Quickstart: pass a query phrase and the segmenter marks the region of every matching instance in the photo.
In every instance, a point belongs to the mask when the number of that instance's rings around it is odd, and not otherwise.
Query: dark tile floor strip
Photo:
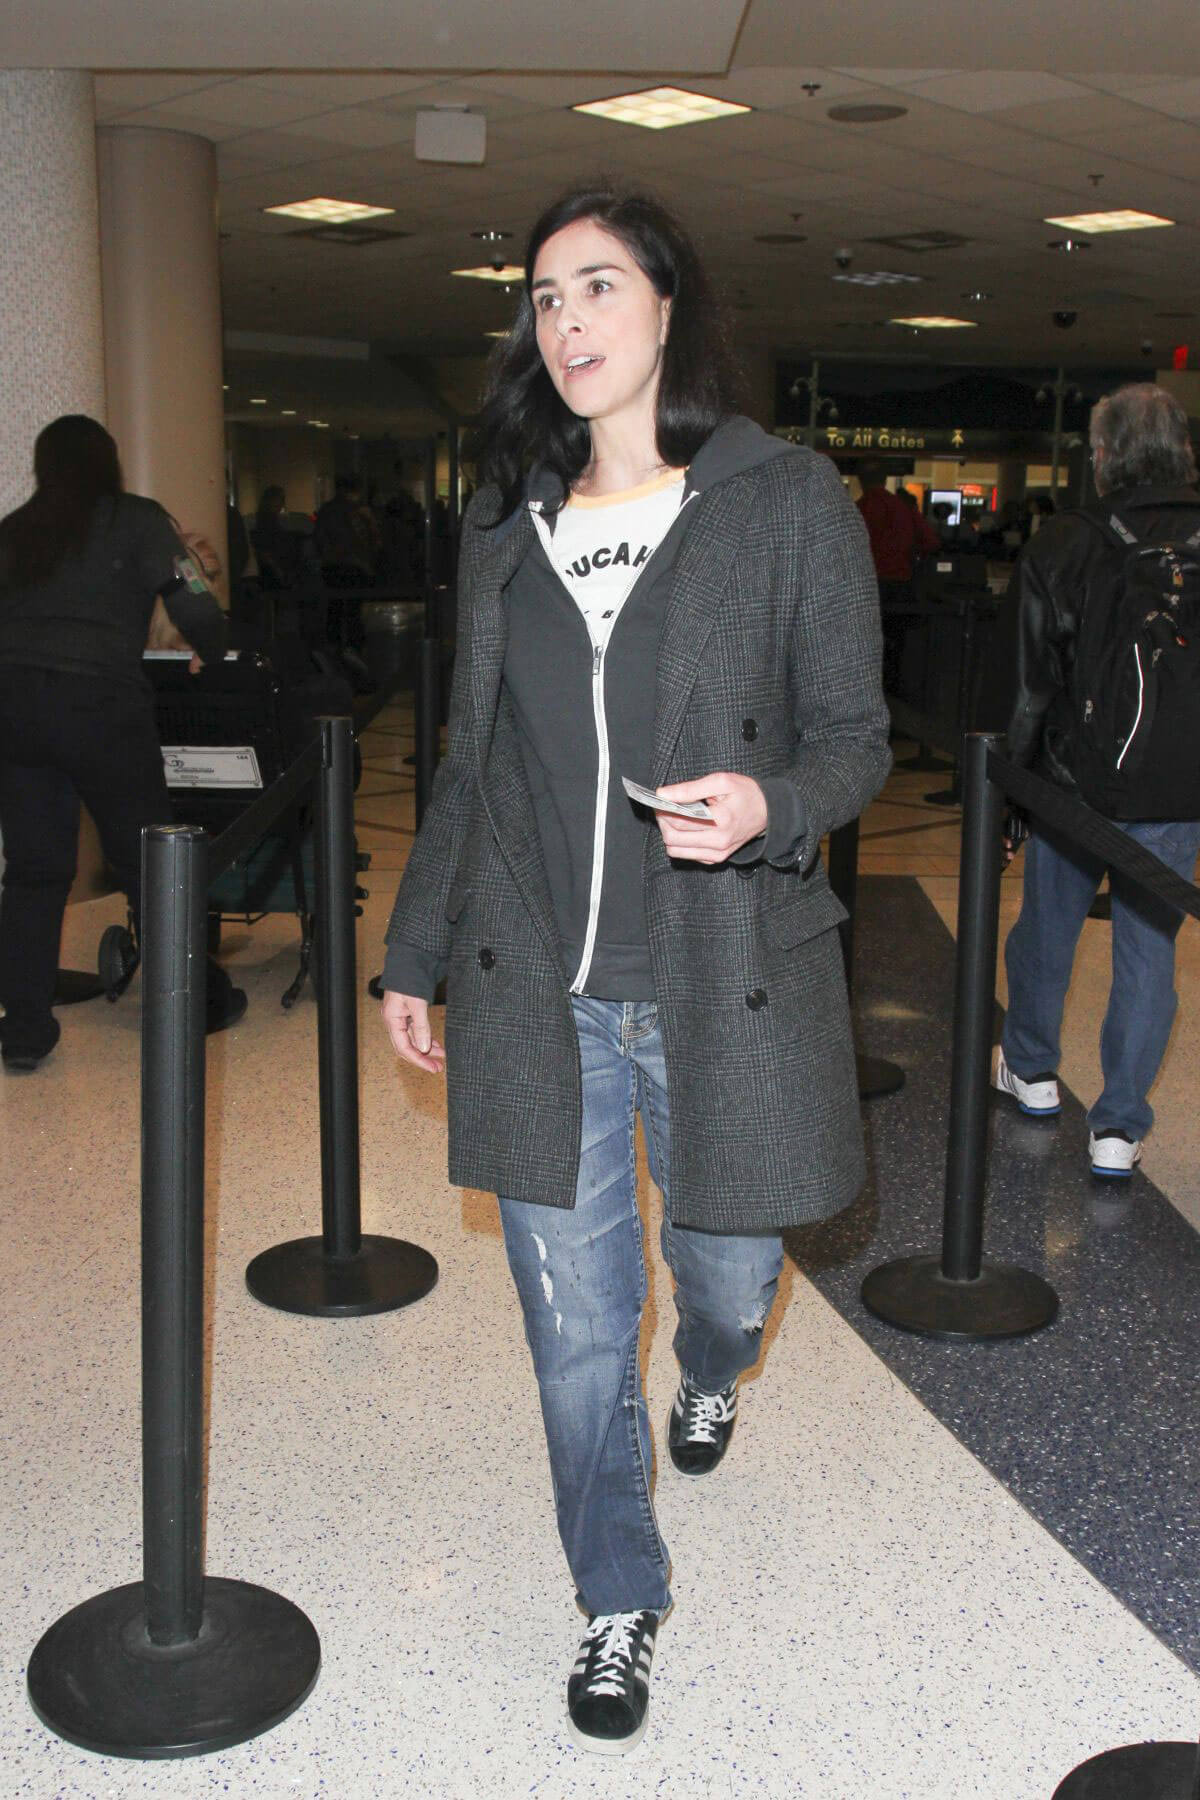
[[[858,1296],[862,1277],[880,1261],[939,1248],[950,1069],[954,947],[951,934],[912,877],[863,876],[858,885],[855,1007],[860,1050],[896,1060],[908,1073],[902,1093],[866,1106],[872,1180],[854,1207],[824,1226],[787,1234],[788,1252],[886,1364],[1043,1525],[1189,1665],[1200,1671],[1200,1390],[1196,1370],[1200,1317],[1200,1236],[1140,1173],[1118,1189],[1094,1182],[1087,1169],[1084,1109],[1066,1089],[1058,1122],[1029,1120],[997,1096],[992,1107],[985,1254],[1036,1270],[1053,1282],[1062,1303],[1057,1323],[1032,1337],[993,1344],[942,1344],[893,1329],[867,1315]]]

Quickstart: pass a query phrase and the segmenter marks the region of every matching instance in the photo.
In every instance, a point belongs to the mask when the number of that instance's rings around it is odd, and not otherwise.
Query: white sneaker
[[[1052,1073],[1025,1080],[1013,1073],[1007,1066],[1002,1049],[1000,1048],[992,1085],[999,1091],[1015,1098],[1021,1112],[1031,1116],[1053,1116],[1061,1111],[1061,1103],[1057,1080]]]
[[[1128,1178],[1141,1158],[1142,1145],[1140,1140],[1131,1140],[1125,1133],[1113,1131],[1089,1135],[1089,1155],[1093,1175],[1108,1178]]]

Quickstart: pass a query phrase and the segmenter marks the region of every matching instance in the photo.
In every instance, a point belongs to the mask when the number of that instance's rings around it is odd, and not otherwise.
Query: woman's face
[[[591,220],[582,218],[554,234],[540,248],[533,271],[531,290],[540,353],[557,391],[573,412],[591,422],[635,417],[643,411],[651,429],[671,300],[660,296],[622,241]]]

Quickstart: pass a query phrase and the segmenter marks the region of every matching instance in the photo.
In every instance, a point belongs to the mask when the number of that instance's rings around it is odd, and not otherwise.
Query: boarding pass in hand
[[[662,797],[653,790],[622,776],[622,784],[627,795],[636,802],[654,810],[694,819],[712,819],[711,810],[703,800],[691,802],[678,801]]]

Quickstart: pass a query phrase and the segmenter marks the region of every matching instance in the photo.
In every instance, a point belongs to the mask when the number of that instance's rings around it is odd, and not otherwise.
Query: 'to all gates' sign
[[[1049,455],[1052,439],[1049,433],[1022,431],[980,430],[957,427],[912,428],[900,426],[821,425],[817,427],[812,440],[814,448],[837,454],[860,452],[955,457],[980,457]],[[776,435],[791,443],[808,443],[808,432],[800,427],[779,428]],[[1071,449],[1080,441],[1075,434],[1062,440],[1064,449]]]

